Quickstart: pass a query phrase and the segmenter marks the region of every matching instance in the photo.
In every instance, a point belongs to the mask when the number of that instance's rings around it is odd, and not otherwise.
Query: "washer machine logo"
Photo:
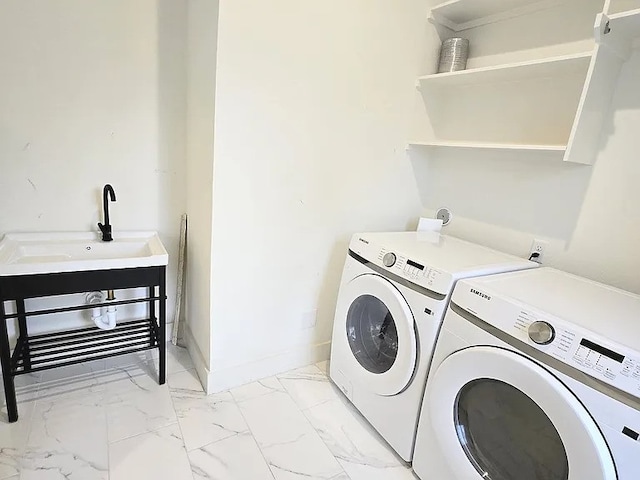
[[[472,288],[471,291],[471,293],[475,294],[488,301],[492,300],[491,299],[491,296],[488,295],[477,290]]]

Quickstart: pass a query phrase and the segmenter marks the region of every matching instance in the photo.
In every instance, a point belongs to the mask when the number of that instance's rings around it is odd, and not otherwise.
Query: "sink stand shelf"
[[[70,272],[30,275],[0,276],[0,356],[9,422],[15,422],[18,418],[17,403],[14,382],[15,376],[99,359],[159,348],[159,384],[164,384],[166,375],[166,266],[154,266],[137,268]],[[95,327],[60,331],[29,336],[26,317],[83,310],[110,305],[120,305],[147,302],[149,314],[147,319],[121,322],[112,330],[102,330]],[[147,287],[146,297],[98,304],[74,306],[26,312],[25,299],[98,291],[136,288]],[[17,319],[19,336],[12,354],[8,337],[7,321]],[[15,314],[7,314],[4,302],[15,302]],[[158,307],[156,317],[156,302]]]

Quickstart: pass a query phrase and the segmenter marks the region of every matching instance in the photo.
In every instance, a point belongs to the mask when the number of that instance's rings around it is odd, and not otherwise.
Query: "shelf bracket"
[[[632,51],[632,46],[630,40],[626,37],[617,33],[615,29],[610,27],[610,19],[606,14],[602,13],[597,15],[594,28],[594,36],[597,44],[605,46],[617,56],[624,61],[626,61],[630,58]]]
[[[605,37],[611,33],[610,23],[610,19],[607,15],[603,13],[599,13],[596,17],[594,28],[594,33],[595,41],[599,44],[601,44],[608,40],[608,37],[605,41]]]

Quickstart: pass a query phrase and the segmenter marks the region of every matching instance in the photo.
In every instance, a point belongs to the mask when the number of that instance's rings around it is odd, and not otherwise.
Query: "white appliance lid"
[[[640,351],[640,296],[606,285],[551,268],[529,270],[464,280],[463,283],[488,294],[512,299],[536,309],[577,325],[634,350]],[[464,309],[466,305],[458,305]]]
[[[388,251],[406,256],[411,260],[450,274],[455,278],[459,278],[487,273],[536,267],[534,262],[453,237],[434,232],[392,232],[390,233],[362,233],[357,236],[384,248]]]

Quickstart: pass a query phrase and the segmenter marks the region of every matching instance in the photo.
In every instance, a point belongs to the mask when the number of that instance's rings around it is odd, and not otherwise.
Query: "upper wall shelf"
[[[566,150],[566,145],[542,145],[510,144],[487,143],[477,142],[461,142],[438,140],[433,141],[413,141],[409,143],[410,146],[417,147],[439,148],[450,149],[471,149],[501,151],[513,151],[528,152],[532,151],[554,153],[558,154],[561,160]]]
[[[575,74],[585,74],[589,66],[593,52],[581,53],[502,65],[479,68],[453,72],[428,75],[418,78],[421,87],[436,86],[458,86],[471,84],[476,85],[486,83],[526,80],[548,77],[560,77]]]
[[[561,0],[449,0],[432,8],[429,21],[437,23],[457,32],[496,22],[513,18],[535,12],[558,4]]]

